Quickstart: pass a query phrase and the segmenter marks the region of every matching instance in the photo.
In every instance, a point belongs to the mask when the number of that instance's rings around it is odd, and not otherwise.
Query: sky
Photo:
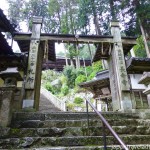
[[[8,17],[8,5],[7,0],[0,0],[0,7],[3,11],[6,16]],[[60,51],[64,51],[64,44],[57,44],[57,42],[55,48],[56,46],[56,53],[59,53]],[[19,48],[17,43],[15,42],[13,42],[13,47],[12,47],[14,52],[18,52]],[[22,32],[27,32],[27,28],[25,27],[25,23],[21,23],[21,26]],[[8,40],[9,45],[11,45],[11,40]]]
[[[0,7],[3,11],[4,10],[5,15],[9,14],[7,13],[8,7],[7,1],[5,0],[0,0]]]

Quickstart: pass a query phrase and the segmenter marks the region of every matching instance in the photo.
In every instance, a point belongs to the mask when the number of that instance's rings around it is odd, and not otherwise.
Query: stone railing
[[[41,94],[42,94],[56,107],[62,111],[66,111],[66,105],[65,101],[59,99],[50,92],[44,88],[42,86],[41,88],[41,92],[40,90]]]

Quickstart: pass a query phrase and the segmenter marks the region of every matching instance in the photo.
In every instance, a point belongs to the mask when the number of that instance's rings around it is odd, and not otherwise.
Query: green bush
[[[74,107],[75,107],[74,103],[72,103],[68,102],[66,106],[67,107],[67,111],[74,111]]]
[[[79,97],[75,97],[74,102],[76,104],[81,104],[85,101],[83,99]]]
[[[67,85],[64,85],[63,87],[62,85],[61,92],[64,96],[68,94],[69,93],[69,89]]]
[[[67,84],[67,77],[64,75],[63,74],[60,78],[62,86],[63,85]]]
[[[103,70],[102,63],[101,61],[96,61],[98,62],[94,62],[92,65],[93,71],[99,72],[99,71]]]
[[[87,66],[86,68],[87,76],[89,76],[93,71],[92,66]]]
[[[77,72],[77,76],[81,75],[85,75],[85,69],[82,67],[78,69]]]
[[[85,75],[79,75],[75,80],[75,85],[79,85],[78,84],[86,81],[87,79]]]
[[[137,43],[133,48],[136,56],[138,57],[145,58],[147,56],[144,43],[143,38],[141,35],[139,38],[138,37],[136,41]]]
[[[53,93],[53,89],[51,84],[49,83],[51,82],[47,82],[45,85],[45,88],[49,91]]]
[[[88,81],[93,79],[96,75],[97,71],[95,71],[91,73],[89,77],[88,75]]]

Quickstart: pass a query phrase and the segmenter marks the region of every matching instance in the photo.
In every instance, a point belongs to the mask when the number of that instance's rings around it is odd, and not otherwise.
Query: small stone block
[[[119,27],[119,22],[117,21],[113,22],[110,23],[110,27]]]
[[[34,100],[32,100],[24,99],[23,102],[23,108],[33,108],[34,102]]]
[[[39,16],[34,16],[33,19],[33,24],[42,24],[43,20],[43,18]]]

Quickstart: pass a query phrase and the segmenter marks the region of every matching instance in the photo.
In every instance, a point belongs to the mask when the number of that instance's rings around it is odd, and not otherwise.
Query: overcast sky
[[[5,0],[0,0],[0,7],[3,11],[4,9],[4,14],[7,15],[8,13],[7,14],[8,6],[7,1]]]

